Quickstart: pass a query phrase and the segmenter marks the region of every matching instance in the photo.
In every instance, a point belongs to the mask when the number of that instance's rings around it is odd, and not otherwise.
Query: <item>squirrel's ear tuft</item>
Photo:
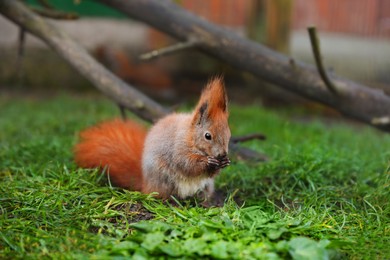
[[[210,108],[211,110],[215,110],[215,112],[227,112],[227,107],[228,103],[227,96],[222,76],[221,76],[213,78],[206,87],[207,91],[208,91],[210,96],[209,95]]]
[[[200,99],[194,112],[194,122],[201,123],[205,119],[216,119],[221,116],[228,116],[228,109],[227,107],[228,103],[227,96],[223,81],[223,79],[220,75],[219,77],[215,77],[210,80],[202,92]]]

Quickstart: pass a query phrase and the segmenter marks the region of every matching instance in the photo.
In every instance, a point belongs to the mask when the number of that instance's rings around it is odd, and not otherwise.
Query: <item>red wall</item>
[[[293,14],[293,29],[304,29],[311,24],[317,26],[320,30],[332,32],[336,32],[368,36],[390,37],[390,0],[342,0],[338,1],[334,0],[295,0]]]
[[[335,32],[377,37],[390,37],[390,0],[293,0],[293,29],[306,29],[307,26],[314,25],[321,30],[331,32]],[[178,2],[184,7],[203,17],[216,23],[231,26],[245,26],[247,22],[251,7],[254,0],[182,0]],[[265,0],[269,2],[275,0]]]
[[[245,25],[248,17],[249,9],[253,1],[251,0],[191,0],[183,0],[178,2],[185,8],[215,23],[220,24],[231,26],[233,27]]]

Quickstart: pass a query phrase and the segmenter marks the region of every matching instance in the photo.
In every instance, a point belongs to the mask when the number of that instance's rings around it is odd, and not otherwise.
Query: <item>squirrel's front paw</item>
[[[223,158],[219,160],[220,165],[219,166],[220,168],[224,168],[230,165],[230,161],[231,162],[229,158],[227,157],[223,157]]]
[[[207,168],[208,172],[214,172],[218,170],[226,167],[229,166],[231,161],[230,160],[228,157],[224,157],[220,159],[214,158],[216,157],[208,156],[207,159]]]
[[[207,168],[209,172],[213,172],[219,169],[220,167],[220,161],[214,157],[210,156],[208,156],[207,159]]]

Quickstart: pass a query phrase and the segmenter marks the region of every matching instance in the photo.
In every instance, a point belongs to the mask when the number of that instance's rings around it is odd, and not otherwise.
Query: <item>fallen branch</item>
[[[183,9],[170,1],[152,0],[134,0],[130,1],[116,0],[100,0],[98,1],[123,12],[131,17],[146,23],[163,32],[181,41],[192,39],[199,41],[198,48],[207,53],[214,56],[238,69],[249,72],[279,86],[313,100],[334,108],[345,115],[356,119],[386,131],[390,131],[390,124],[382,124],[376,125],[372,124],[373,118],[381,118],[390,116],[390,97],[384,94],[381,90],[370,88],[347,79],[332,75],[331,81],[337,86],[339,95],[334,95],[326,86],[314,67],[298,61],[291,62],[290,58],[274,51],[262,45],[241,37],[229,30],[206,21]]]
[[[128,109],[141,118],[147,121],[152,122],[166,115],[169,111],[159,104],[124,82],[102,66],[86,52],[83,48],[48,21],[35,14],[19,1],[11,0],[0,0],[0,12],[25,30],[40,38],[50,46],[63,58],[72,66],[84,76],[93,83],[93,85],[119,105],[123,117],[125,117],[124,111],[124,107]],[[237,155],[238,158],[254,161],[261,161],[265,159],[265,156],[247,148],[239,147],[238,145],[231,142],[229,146],[232,153]]]
[[[309,27],[308,30],[309,35],[313,53],[315,60],[317,69],[323,81],[327,87],[332,93],[337,94],[337,89],[336,87],[330,79],[323,65],[321,56],[320,45],[317,35],[315,27]]]

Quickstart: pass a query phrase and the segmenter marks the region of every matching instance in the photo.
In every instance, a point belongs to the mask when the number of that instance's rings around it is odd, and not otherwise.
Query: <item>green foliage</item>
[[[82,99],[64,96],[49,100],[37,99],[12,99],[0,98],[0,258],[89,258],[104,259],[131,257],[135,259],[166,258],[273,259],[389,258],[390,176],[389,168],[390,136],[361,126],[353,127],[334,122],[323,123],[318,121],[302,122],[303,114],[283,111],[277,113],[255,107],[232,107],[230,122],[234,136],[258,131],[267,135],[266,142],[251,141],[247,146],[265,153],[272,159],[268,163],[251,164],[235,161],[217,179],[217,188],[227,193],[225,206],[205,209],[187,200],[176,206],[156,199],[152,196],[111,188],[105,176],[96,171],[77,169],[72,159],[72,147],[80,130],[98,121],[119,115],[117,108],[108,102],[89,98]]]
[[[160,218],[163,214],[164,221],[156,220],[131,224],[131,227],[135,229],[135,233],[110,247],[97,253],[97,258],[116,255],[134,255],[153,256],[166,255],[173,257],[203,258],[208,257],[220,259],[244,259],[275,258],[286,257],[290,254],[294,258],[302,260],[302,256],[309,255],[327,258],[328,252],[326,248],[328,244],[327,240],[318,242],[304,237],[296,237],[290,230],[297,223],[289,223],[282,219],[276,214],[269,214],[257,206],[242,208],[238,208],[234,202],[230,201],[222,208],[205,209],[201,208],[183,208],[171,207],[166,210],[159,209]]]
[[[58,10],[66,12],[75,12],[80,15],[85,16],[111,17],[119,18],[123,18],[124,15],[114,9],[108,7],[95,1],[81,0],[47,0],[46,2],[51,6]],[[42,6],[38,0],[27,0],[28,4],[42,8]]]

